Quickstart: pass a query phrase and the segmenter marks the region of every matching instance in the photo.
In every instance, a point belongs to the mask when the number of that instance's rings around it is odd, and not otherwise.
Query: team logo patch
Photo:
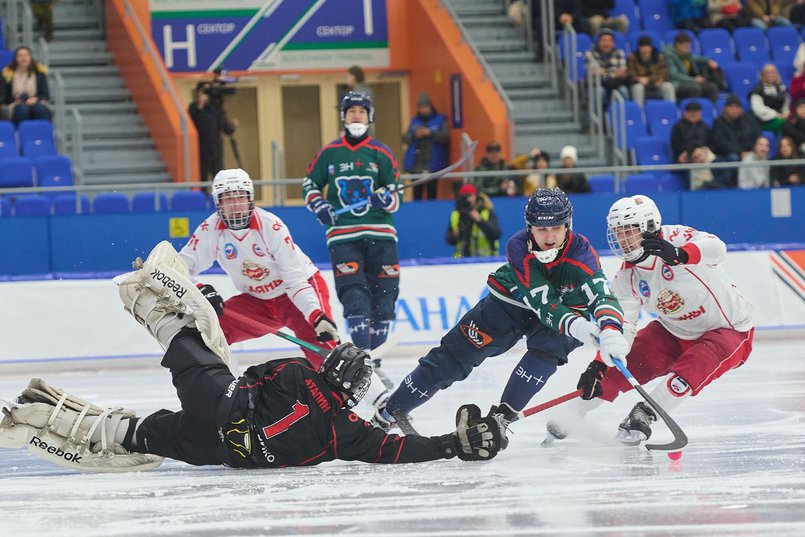
[[[469,325],[460,324],[460,328],[464,336],[477,348],[481,348],[487,345],[493,341],[493,338],[478,329],[474,321],[470,321]]]
[[[399,264],[393,265],[382,265],[382,271],[378,274],[378,278],[399,278],[400,274]]]
[[[336,271],[335,277],[346,276],[354,274],[358,272],[359,268],[359,264],[356,262],[347,262],[343,263],[339,263],[335,265]]]
[[[686,395],[690,391],[690,387],[688,383],[683,379],[677,375],[675,375],[668,380],[667,385],[670,393],[675,396],[680,397]]]
[[[267,268],[251,261],[245,261],[242,265],[241,269],[241,273],[245,276],[253,280],[258,281],[263,280],[268,277],[270,270]]]
[[[335,174],[335,167],[333,164],[329,164],[331,165],[328,165],[328,174],[332,176],[336,175]]]
[[[667,315],[679,312],[683,307],[685,303],[684,299],[677,293],[669,289],[665,289],[657,296],[656,303],[657,309],[662,313]]]
[[[650,289],[648,283],[644,280],[640,280],[638,284],[638,286],[640,294],[646,298],[649,298],[650,294]]]
[[[230,243],[226,243],[224,247],[224,253],[226,258],[230,260],[236,259],[238,255],[238,251],[234,244]]]
[[[373,179],[365,176],[352,176],[348,177],[341,177],[336,180],[338,188],[338,196],[342,206],[348,206],[367,199],[371,196],[373,189]],[[364,214],[369,211],[370,206],[368,204],[361,207],[353,209],[349,212],[356,216]]]
[[[674,276],[673,270],[672,270],[670,266],[663,264],[661,270],[661,274],[663,278],[667,281],[669,281],[673,280]]]
[[[259,257],[264,257],[266,254],[264,250],[261,246],[257,244],[253,244],[252,249],[254,254]]]
[[[706,311],[703,305],[696,310],[691,311],[679,317],[675,318],[675,320],[682,321],[690,320],[695,319],[703,315]]]

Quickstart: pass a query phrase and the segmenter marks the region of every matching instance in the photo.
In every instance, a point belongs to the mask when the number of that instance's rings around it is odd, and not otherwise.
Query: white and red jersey
[[[657,315],[660,323],[673,335],[683,340],[695,340],[707,332],[721,328],[729,328],[744,333],[752,328],[752,306],[742,295],[720,264],[726,258],[726,246],[717,236],[680,225],[666,225],[661,228],[662,237],[687,252],[689,259],[688,263],[675,266],[666,265],[660,257],[651,256],[638,264],[624,263],[613,278],[612,289],[624,312],[626,333],[634,334],[636,321],[641,308]]]
[[[233,281],[238,290],[259,299],[267,300],[286,294],[308,320],[316,310],[326,311],[319,299],[309,280],[318,270],[305,253],[293,242],[289,229],[279,217],[260,208],[255,207],[249,228],[241,230],[229,230],[216,212],[200,224],[180,253],[192,277],[209,268],[216,260]]]

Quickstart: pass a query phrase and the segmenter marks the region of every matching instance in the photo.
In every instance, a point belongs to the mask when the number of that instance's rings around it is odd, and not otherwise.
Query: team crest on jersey
[[[638,284],[638,288],[641,295],[646,298],[649,298],[650,294],[650,289],[648,283],[644,280],[640,280]]]
[[[662,313],[667,315],[675,313],[681,310],[684,306],[685,302],[681,295],[670,289],[665,289],[657,296],[656,303],[657,309]]]
[[[674,276],[674,275],[673,271],[671,267],[665,264],[663,264],[661,270],[661,274],[663,278],[667,281],[669,281],[673,280]]]
[[[481,348],[487,345],[493,341],[493,338],[478,329],[474,321],[470,321],[469,325],[460,324],[460,328],[464,336],[477,348]]]
[[[686,395],[690,391],[690,387],[688,383],[683,379],[677,375],[675,375],[668,380],[667,385],[670,393],[675,396],[680,397]]]
[[[371,196],[373,189],[373,179],[365,176],[352,176],[348,177],[341,177],[336,180],[338,188],[338,196],[343,206],[348,206],[367,199]],[[354,215],[359,216],[368,212],[370,207],[368,204],[362,207],[353,209],[350,212]]]
[[[253,280],[257,281],[261,281],[268,277],[270,270],[263,266],[248,260],[242,264],[241,273],[245,276]]]
[[[346,276],[351,275],[357,273],[359,268],[359,264],[353,261],[353,262],[338,263],[335,267],[336,269],[336,277],[342,276]]]
[[[335,167],[333,164],[329,164],[328,167],[328,173],[330,176],[334,176],[335,174]]]
[[[234,244],[230,243],[226,243],[224,247],[224,254],[227,260],[231,260],[236,259],[238,255],[238,251]]]
[[[382,265],[381,270],[377,277],[380,278],[399,278],[400,274],[399,266],[397,263],[393,265]]]
[[[254,254],[259,257],[264,257],[266,254],[265,250],[259,245],[257,244],[253,244],[252,249]]]

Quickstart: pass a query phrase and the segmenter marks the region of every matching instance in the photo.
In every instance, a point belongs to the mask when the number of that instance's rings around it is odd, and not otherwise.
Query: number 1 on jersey
[[[305,417],[309,414],[309,407],[297,400],[293,405],[292,412],[282,418],[274,423],[263,428],[262,431],[267,439],[281,434],[291,427],[295,423]]]

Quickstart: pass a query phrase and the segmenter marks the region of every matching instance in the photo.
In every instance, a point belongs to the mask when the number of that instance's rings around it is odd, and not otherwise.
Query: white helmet
[[[640,245],[644,232],[659,232],[661,225],[661,215],[655,203],[648,197],[641,195],[637,195],[620,199],[612,205],[607,216],[607,238],[609,246],[615,255],[627,261],[634,261],[640,259],[643,255],[643,249]],[[623,245],[618,239],[618,231],[622,228],[632,226],[639,228],[639,234],[634,234],[630,237],[622,237]]]
[[[254,206],[254,189],[252,181],[247,172],[239,168],[237,169],[227,169],[219,171],[214,178],[212,188],[212,195],[218,213],[223,222],[229,229],[238,230],[247,228],[250,223]],[[224,201],[231,198],[241,197],[244,193],[248,195],[248,209],[227,207],[225,213],[223,205]]]

